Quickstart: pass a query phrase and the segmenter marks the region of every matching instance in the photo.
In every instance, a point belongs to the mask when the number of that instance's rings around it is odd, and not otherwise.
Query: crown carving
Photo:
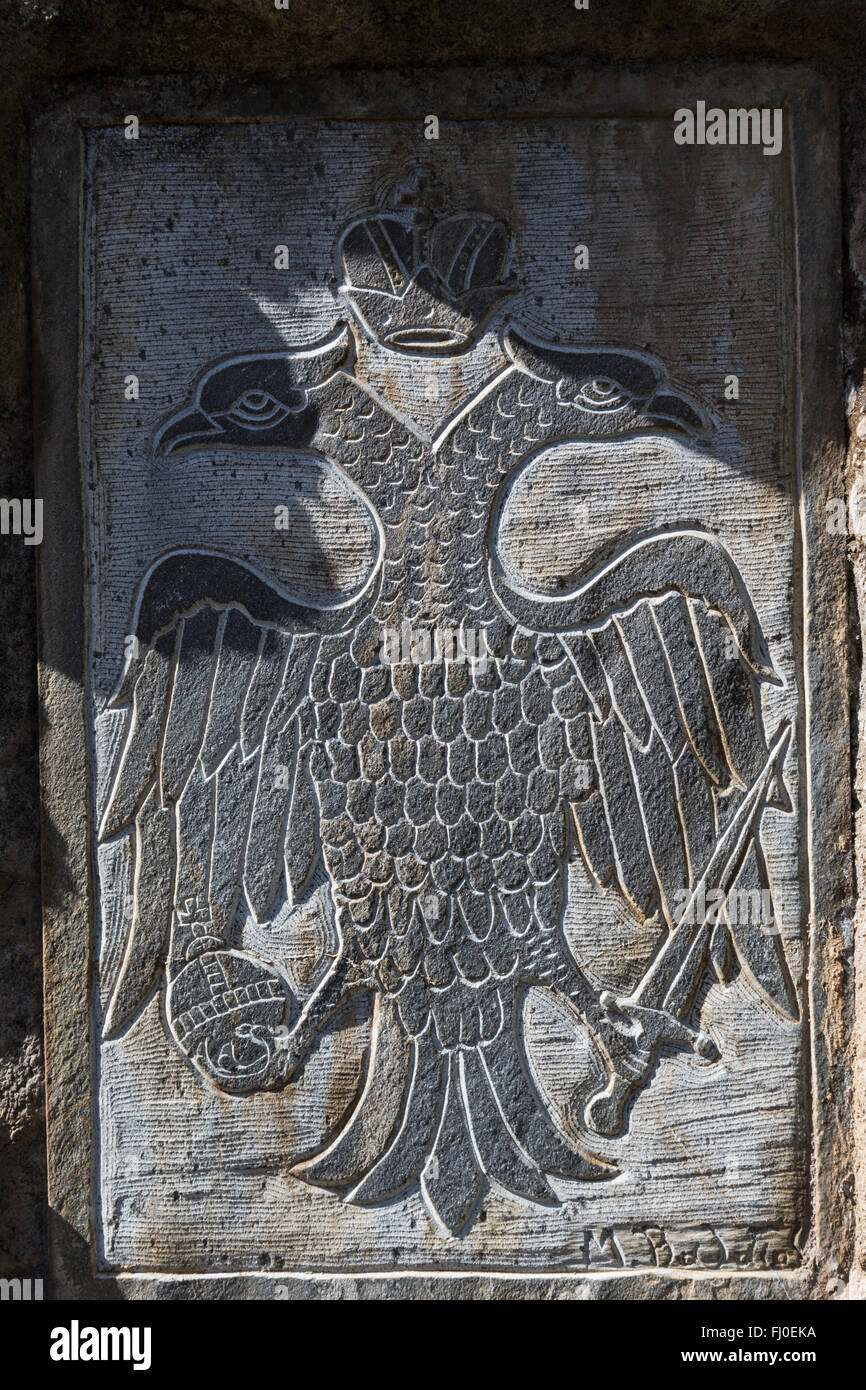
[[[465,213],[436,216],[418,207],[364,216],[347,225],[338,240],[337,253],[343,280],[339,290],[368,336],[392,350],[412,354],[452,354],[468,350],[497,306],[515,292],[514,281],[506,278],[512,240],[506,223],[490,215]]]

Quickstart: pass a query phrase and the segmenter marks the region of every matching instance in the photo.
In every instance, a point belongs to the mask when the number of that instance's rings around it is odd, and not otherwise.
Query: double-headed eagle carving
[[[669,383],[660,361],[640,351],[540,343],[507,322],[500,332],[505,364],[427,440],[354,374],[356,331],[423,366],[430,354],[464,354],[507,294],[508,229],[491,216],[429,216],[409,207],[356,219],[339,241],[342,296],[355,314],[322,343],[223,359],[201,374],[188,405],[157,428],[153,446],[159,455],[225,447],[305,449],[344,472],[376,517],[380,555],[366,586],[348,602],[312,607],[232,555],[180,548],[154,562],[137,593],[128,659],[112,704],[127,711],[126,734],[101,820],[101,837],[133,837],[135,912],[105,1026],[109,1037],[128,1026],[163,979],[166,1026],[179,1050],[211,1084],[236,1095],[291,1086],[322,1031],[354,992],[368,993],[374,1021],[364,1084],[344,1128],[293,1171],[360,1204],[380,1204],[417,1188],[447,1232],[468,1228],[490,1181],[532,1203],[558,1202],[551,1178],[609,1180],[617,1165],[593,1152],[592,1137],[619,1135],[665,1044],[719,1056],[693,1002],[708,970],[722,983],[741,970],[784,1020],[798,1013],[780,936],[703,909],[735,888],[771,891],[759,833],[765,809],[792,810],[782,773],[791,729],[765,738],[761,686],[778,681],[752,601],[728,551],[711,532],[696,527],[629,536],[600,564],[580,575],[569,593],[527,592],[496,553],[497,523],[507,483],[546,443],[709,433],[705,408]],[[578,859],[598,894],[617,894],[635,919],[663,926],[662,945],[628,997],[591,985],[563,934],[569,860]],[[525,992],[534,985],[554,992],[588,1033],[603,1078],[576,1096],[569,1133],[553,1120],[528,1067],[522,1023]],[[298,1000],[281,965],[239,948],[237,923],[304,902],[325,865],[336,941],[308,998]],[[410,625],[413,631],[484,632],[482,658],[383,660],[383,633]]]

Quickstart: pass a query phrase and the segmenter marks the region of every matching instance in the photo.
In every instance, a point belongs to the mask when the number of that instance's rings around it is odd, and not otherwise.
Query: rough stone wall
[[[858,1215],[854,1267],[850,1274],[851,1296],[866,1297],[866,1154],[863,1149],[866,1132],[866,944],[866,905],[864,901],[864,871],[866,867],[866,828],[863,792],[866,773],[866,673],[863,668],[864,610],[866,603],[866,533],[850,539],[851,593],[849,629],[852,714],[852,783],[855,811],[855,867],[857,890],[857,909],[852,927],[852,941],[846,944],[843,969],[856,972],[855,1019],[850,1021],[850,1035],[840,1038],[840,1045],[850,1048],[854,1061],[853,1133],[855,1145],[855,1202]],[[842,154],[844,310],[843,335],[848,432],[848,484],[854,497],[866,480],[866,246],[866,153],[862,139],[863,81],[858,76],[840,92],[843,136]]]
[[[748,62],[803,62],[838,85],[842,123],[842,183],[845,275],[843,331],[852,482],[866,471],[866,146],[863,135],[866,83],[860,70],[866,46],[866,9],[859,0],[649,0],[590,0],[589,11],[577,11],[569,0],[491,0],[472,8],[456,0],[325,0],[290,0],[289,11],[277,11],[271,0],[207,0],[206,4],[158,0],[4,0],[0,9],[0,266],[0,496],[33,496],[29,332],[29,118],[34,105],[85,80],[174,74],[192,81],[207,73],[268,74],[336,65],[345,68],[559,54],[617,62],[733,59]],[[0,1274],[45,1271],[46,1201],[42,1104],[41,989],[36,674],[36,548],[7,536],[0,546],[2,609],[0,676],[0,1132]],[[856,535],[848,541],[851,564],[851,650],[853,729],[863,724],[860,677],[861,613],[866,594],[866,546]],[[838,941],[833,968],[824,983],[834,1030],[825,1042],[838,1060],[854,1048],[854,1020],[831,1005],[855,965],[853,936]],[[839,1270],[854,1292],[866,1266],[862,1222],[854,1271]],[[866,741],[860,733],[860,753],[852,747],[857,795],[866,775]],[[866,1201],[866,1156],[860,1147],[860,1208]],[[865,965],[863,908],[859,912],[861,976]],[[862,867],[865,826],[861,816],[858,864]],[[857,1119],[864,1121],[862,1086]]]

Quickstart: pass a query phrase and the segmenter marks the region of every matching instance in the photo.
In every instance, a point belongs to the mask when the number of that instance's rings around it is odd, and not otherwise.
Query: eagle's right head
[[[556,403],[573,411],[573,428],[568,429],[570,436],[584,440],[617,438],[638,433],[669,433],[702,437],[712,430],[712,421],[704,406],[693,397],[671,386],[663,363],[650,353],[615,347],[562,347],[538,342],[512,328],[505,333],[503,344],[507,355],[521,371],[553,391]]]

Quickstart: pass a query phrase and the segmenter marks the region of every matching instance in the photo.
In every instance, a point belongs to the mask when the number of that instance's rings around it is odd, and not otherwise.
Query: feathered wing
[[[615,891],[639,921],[655,916],[671,929],[743,796],[761,772],[768,755],[761,708],[761,686],[777,680],[752,603],[730,556],[713,536],[697,531],[670,531],[635,541],[570,595],[545,600],[511,590],[502,571],[491,565],[491,582],[503,605],[521,622],[557,637],[548,650],[551,672],[559,670],[553,704],[567,716],[568,740],[578,771],[571,800],[577,842],[588,873],[600,889]],[[720,979],[727,979],[734,955],[765,999],[789,1020],[798,1018],[797,1000],[778,930],[768,921],[720,922],[711,942],[711,961]],[[728,888],[753,916],[773,898],[757,824]],[[780,776],[774,779],[765,804],[790,812],[791,802]]]
[[[126,737],[101,822],[100,839],[132,833],[134,846],[134,907],[125,953],[104,1023],[107,1036],[114,1036],[135,1018],[169,963],[182,965],[184,937],[201,934],[211,949],[228,948],[242,895],[256,920],[267,918],[282,894],[293,904],[312,879],[320,852],[317,803],[308,765],[312,712],[307,696],[310,674],[324,633],[353,624],[367,599],[336,608],[310,608],[295,603],[251,567],[219,555],[185,551],[165,556],[145,578],[134,615],[135,643],[113,704],[129,710]]]

